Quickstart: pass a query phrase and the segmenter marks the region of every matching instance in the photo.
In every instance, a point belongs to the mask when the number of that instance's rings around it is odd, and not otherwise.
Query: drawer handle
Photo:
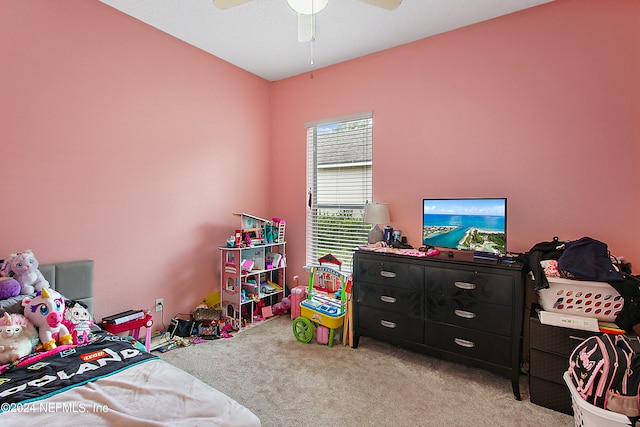
[[[393,272],[382,270],[380,273],[381,276],[387,278],[395,278],[397,273]]]
[[[475,347],[475,343],[474,342],[458,338],[454,338],[454,342],[460,346],[468,348],[472,348]]]
[[[390,296],[382,295],[380,296],[380,300],[386,303],[394,303],[396,302],[396,298]]]
[[[383,327],[394,329],[392,328],[396,328],[396,324],[392,322],[384,320],[381,320],[380,323]]]
[[[465,290],[472,290],[476,288],[476,285],[472,283],[462,282],[458,282],[457,280],[454,284],[457,288]]]
[[[569,338],[573,340],[579,341],[583,341],[586,339],[581,337],[570,335]]]
[[[454,313],[458,316],[462,318],[470,319],[474,319],[476,316],[476,314],[472,312],[461,310],[455,310]]]

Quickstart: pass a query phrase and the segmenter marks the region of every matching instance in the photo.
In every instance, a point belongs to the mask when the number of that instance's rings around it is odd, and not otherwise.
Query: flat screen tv
[[[423,199],[423,220],[422,241],[423,245],[430,245],[435,247],[471,251],[479,253],[488,253],[497,255],[506,253],[506,226],[507,202],[506,198],[442,198],[440,199]]]

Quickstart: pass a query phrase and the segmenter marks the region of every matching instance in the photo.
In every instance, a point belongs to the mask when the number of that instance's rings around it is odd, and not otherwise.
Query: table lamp
[[[377,243],[383,240],[383,232],[379,225],[380,224],[388,224],[390,220],[388,205],[387,203],[367,203],[365,206],[364,221],[365,223],[374,224],[368,234],[368,240],[369,244]]]

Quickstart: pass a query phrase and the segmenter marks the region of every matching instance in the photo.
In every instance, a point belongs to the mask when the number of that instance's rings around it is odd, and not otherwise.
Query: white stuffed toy
[[[44,288],[49,288],[49,283],[44,277],[38,268],[39,264],[31,250],[26,250],[23,252],[15,253],[5,259],[0,269],[0,276],[11,277],[20,283],[21,289],[21,294],[29,295]]]
[[[24,315],[33,325],[37,327],[42,347],[46,352],[57,347],[57,344],[66,345],[73,344],[72,336],[69,332],[68,328],[62,323],[65,309],[65,302],[63,297],[57,291],[44,288],[37,292],[35,296],[31,298],[30,297],[22,299],[22,305],[24,308]]]
[[[23,316],[19,314],[14,314],[10,315],[5,312],[4,317],[0,318],[0,364],[5,364],[13,362],[32,353],[38,341],[38,336],[35,327]]]

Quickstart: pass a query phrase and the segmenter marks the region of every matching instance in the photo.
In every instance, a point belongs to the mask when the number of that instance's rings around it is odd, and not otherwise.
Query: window
[[[342,262],[342,271],[351,272],[353,249],[357,246],[367,244],[370,225],[363,222],[365,203],[372,200],[372,113],[363,113],[305,124],[307,131],[307,183],[309,202],[307,213],[306,252],[306,266],[316,265],[318,258],[330,253]]]

